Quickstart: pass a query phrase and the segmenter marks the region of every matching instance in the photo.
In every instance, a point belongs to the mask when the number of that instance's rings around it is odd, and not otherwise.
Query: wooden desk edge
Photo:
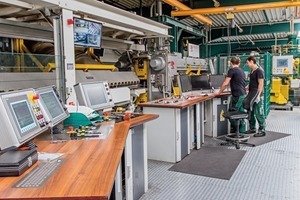
[[[21,177],[0,177],[0,199],[33,199],[37,200],[64,199],[86,199],[91,200],[98,199],[105,200],[109,199],[113,187],[114,181],[118,166],[119,161],[120,162],[123,150],[124,149],[129,129],[157,118],[159,116],[155,114],[143,114],[143,115],[121,123],[112,129],[112,132],[106,140],[99,140],[99,143],[95,140],[87,140],[77,141],[71,140],[51,147],[48,141],[41,141],[36,144],[39,145],[41,151],[50,152],[60,152],[62,149],[67,148],[66,152],[62,152],[71,159],[78,150],[84,148],[88,145],[92,145],[93,150],[99,147],[102,149],[107,149],[106,154],[110,154],[113,150],[115,153],[109,165],[107,163],[102,167],[107,166],[107,170],[102,168],[101,170],[106,173],[110,172],[112,175],[106,175],[105,182],[100,183],[105,187],[100,186],[99,190],[95,196],[87,192],[84,192],[80,194],[73,194],[69,191],[63,191],[57,193],[53,193],[53,197],[49,192],[45,192],[45,188],[50,184],[51,186],[52,181],[60,177],[62,172],[51,177],[51,182],[45,183],[42,187],[34,189],[30,188],[13,188],[13,185],[31,171],[34,167],[27,171]],[[72,149],[72,145],[77,143],[81,144],[83,147],[79,147]],[[107,156],[103,155],[103,152],[93,152],[99,155],[102,154],[102,157],[106,158]],[[86,173],[86,169],[80,168],[78,172]],[[91,167],[92,163],[91,163],[86,167]],[[28,195],[24,195],[28,189]],[[90,150],[89,155],[94,151]],[[53,185],[50,191],[54,190]],[[68,161],[68,165],[73,162]],[[72,184],[74,181],[69,180]],[[68,192],[69,196],[64,193]],[[63,168],[64,162],[63,165],[59,168]],[[112,145],[119,145],[117,146],[110,146]],[[113,155],[107,155],[111,157]],[[61,169],[58,169],[57,173]],[[57,181],[56,184],[60,184]],[[121,130],[123,134],[120,133]],[[82,153],[78,155],[79,157]],[[102,162],[107,162],[103,160]],[[91,142],[84,142],[89,141]]]

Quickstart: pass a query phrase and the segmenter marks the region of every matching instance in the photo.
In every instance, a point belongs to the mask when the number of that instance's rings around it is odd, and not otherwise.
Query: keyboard
[[[29,173],[18,182],[15,186],[17,188],[34,188],[39,187],[54,173],[61,164],[64,161],[61,159],[55,159],[57,160],[50,161],[46,161],[42,162],[37,166]]]

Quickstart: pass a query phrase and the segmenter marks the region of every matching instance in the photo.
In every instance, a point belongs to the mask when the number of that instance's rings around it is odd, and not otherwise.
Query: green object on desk
[[[65,127],[69,126],[73,126],[74,128],[78,128],[80,126],[88,126],[95,125],[95,124],[103,121],[103,118],[99,115],[96,116],[96,115],[92,118],[90,119],[85,115],[82,113],[79,112],[75,113],[70,113],[70,116],[66,119],[64,121],[64,125]]]

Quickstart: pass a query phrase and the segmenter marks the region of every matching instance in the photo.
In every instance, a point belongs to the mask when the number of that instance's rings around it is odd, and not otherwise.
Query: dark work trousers
[[[246,95],[241,95],[243,96],[232,96],[229,107],[229,111],[239,111],[244,112],[245,110],[242,105],[242,103]],[[245,133],[246,129],[246,123],[244,119],[240,120],[239,132],[241,133]],[[231,125],[233,128],[235,132],[237,124],[236,120],[230,120]]]

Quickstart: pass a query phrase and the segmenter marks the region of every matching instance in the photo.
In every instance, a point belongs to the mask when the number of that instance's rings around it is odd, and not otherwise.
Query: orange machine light
[[[40,94],[34,94],[32,97],[33,100],[38,100],[40,96],[38,95]]]

